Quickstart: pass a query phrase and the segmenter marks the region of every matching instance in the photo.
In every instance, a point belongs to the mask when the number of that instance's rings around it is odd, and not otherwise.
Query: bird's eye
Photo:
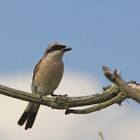
[[[53,47],[54,50],[57,50],[57,46],[55,44]]]

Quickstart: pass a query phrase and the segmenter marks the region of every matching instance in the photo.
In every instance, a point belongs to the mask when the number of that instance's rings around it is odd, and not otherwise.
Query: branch
[[[117,87],[115,85],[110,87],[109,88],[109,89],[104,90],[102,94],[95,94],[87,96],[74,97],[70,97],[63,95],[62,97],[62,95],[47,97],[49,96],[42,96],[40,99],[40,96],[36,94],[26,92],[14,89],[6,86],[0,85],[0,94],[1,94],[15,98],[26,101],[40,104],[45,105],[51,107],[55,109],[67,109],[73,107],[83,106],[96,104],[104,102],[108,100],[109,100],[115,96],[116,96],[117,92]]]
[[[65,114],[75,113],[76,114],[85,114],[93,112],[98,111],[114,104],[119,104],[120,106],[122,102],[127,98],[131,98],[139,102],[140,102],[140,84],[135,83],[137,82],[132,81],[128,83],[124,82],[116,70],[113,72],[108,68],[104,66],[103,65],[103,70],[106,77],[110,80],[116,84],[109,85],[111,86],[104,87],[102,93],[94,94],[86,96],[73,97],[65,96],[67,95],[48,96],[44,96],[40,97],[39,95],[32,93],[22,91],[11,88],[6,86],[0,85],[0,94],[1,94],[15,98],[29,102],[37,103],[43,105],[48,106],[54,109],[58,109],[65,110]],[[71,109],[71,108],[87,106],[88,105],[89,106],[90,104],[90,107],[82,109]]]
[[[127,98],[125,94],[122,92],[120,92],[117,96],[109,100],[102,103],[100,103],[91,107],[84,109],[78,110],[72,109],[68,109],[66,110],[66,114],[74,113],[75,114],[85,114],[93,112],[98,111],[105,108],[110,106],[116,103],[120,105],[124,99],[125,100]]]
[[[120,77],[120,75],[118,71],[116,70],[115,69],[114,73],[108,68],[105,66],[103,66],[103,70],[106,77],[116,84],[116,90],[118,91],[116,96],[112,97],[111,99],[106,101],[90,107],[89,108],[77,110],[73,109],[68,109],[66,110],[66,114],[74,113],[77,114],[85,114],[93,112],[98,111],[105,108],[117,103],[117,104],[121,105],[122,102],[127,98],[131,98],[136,100],[137,101],[139,100],[140,94],[140,84],[136,83],[135,81],[131,81],[127,83],[124,82]],[[132,94],[136,93],[135,94],[135,95]]]
[[[130,86],[129,82],[128,85],[121,77],[118,73],[116,69],[113,73],[108,67],[104,66],[103,65],[103,70],[106,77],[111,81],[117,85],[120,90],[125,92],[129,98],[131,98],[140,103],[140,91],[138,91],[139,87],[140,87],[139,84],[134,81],[133,82],[133,86]]]

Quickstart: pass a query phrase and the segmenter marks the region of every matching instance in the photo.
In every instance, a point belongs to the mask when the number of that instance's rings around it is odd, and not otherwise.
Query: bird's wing
[[[36,73],[39,69],[40,64],[42,61],[42,59],[40,59],[37,64],[36,64],[33,72],[33,76],[32,81],[34,81],[34,78]]]

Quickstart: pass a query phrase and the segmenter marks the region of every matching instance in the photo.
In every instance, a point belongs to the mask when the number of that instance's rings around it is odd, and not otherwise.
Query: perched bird
[[[41,96],[50,95],[54,95],[53,93],[58,86],[62,78],[64,69],[64,66],[62,58],[65,52],[72,50],[71,48],[66,46],[67,45],[56,43],[52,43],[54,44],[50,44],[46,50],[43,56],[36,65],[33,72],[32,84],[31,87],[32,93],[34,93],[40,95],[41,98]],[[21,127],[26,121],[25,128],[25,130],[32,128],[33,125],[39,108],[40,106],[40,104],[33,103],[29,103],[18,121],[18,123]]]

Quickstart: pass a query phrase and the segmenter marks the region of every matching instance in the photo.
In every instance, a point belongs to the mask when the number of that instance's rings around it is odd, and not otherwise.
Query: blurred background
[[[73,51],[66,54],[64,58],[65,66],[65,72],[64,77],[59,87],[56,91],[56,94],[67,94],[71,96],[95,94],[93,93],[102,92],[102,87],[111,83],[103,76],[101,65],[106,65],[113,69],[117,68],[121,70],[122,76],[126,81],[135,80],[140,83],[139,71],[140,71],[139,61],[140,53],[140,20],[139,16],[140,10],[140,1],[136,0],[105,0],[85,0],[87,1],[73,0],[70,1],[66,0],[23,0],[1,0],[0,3],[0,84],[6,85],[15,88],[26,91],[30,91],[30,87],[34,66],[43,54],[48,44],[54,42],[61,42],[73,48]],[[63,111],[57,110],[53,110],[45,106],[42,106],[39,111],[35,124],[31,130],[25,131],[24,128],[17,125],[17,121],[28,103],[1,95],[0,96],[0,111],[1,115],[0,120],[0,138],[4,140],[27,140],[32,139],[36,140],[40,139],[45,140],[55,140],[59,139],[64,140],[79,140],[89,139],[100,140],[99,134],[100,130],[103,134],[106,140],[126,140],[139,139],[140,137],[139,129],[140,131],[140,109],[138,104],[129,100],[124,102],[121,107],[117,105],[114,105],[101,111],[85,115],[71,115],[65,116]]]

